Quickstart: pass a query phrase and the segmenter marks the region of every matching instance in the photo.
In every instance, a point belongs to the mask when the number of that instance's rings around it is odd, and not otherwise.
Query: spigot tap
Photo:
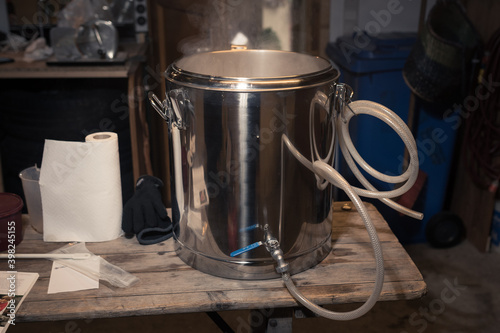
[[[281,274],[287,272],[289,268],[289,264],[284,260],[283,252],[280,247],[279,241],[268,232],[266,230],[265,241],[265,246],[267,250],[275,261],[277,262],[276,271]]]

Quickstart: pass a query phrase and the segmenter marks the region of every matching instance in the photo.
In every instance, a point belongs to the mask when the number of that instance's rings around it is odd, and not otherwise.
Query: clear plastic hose
[[[351,103],[341,111],[340,118],[330,120],[337,123],[334,127],[339,140],[339,144],[345,159],[353,173],[366,189],[351,186],[328,162],[331,152],[327,153],[327,158],[321,158],[318,153],[315,140],[311,139],[311,162],[306,158],[295,148],[286,135],[282,135],[282,142],[297,160],[315,174],[319,189],[325,189],[325,183],[330,183],[344,191],[355,206],[363,221],[370,238],[375,257],[376,267],[376,276],[374,289],[365,303],[355,310],[347,312],[336,312],[325,309],[308,300],[296,287],[287,271],[282,274],[283,280],[290,293],[305,307],[319,315],[329,319],[338,320],[350,320],[358,318],[368,312],[378,300],[383,286],[384,276],[384,264],[382,251],[378,236],[366,208],[360,198],[362,196],[380,199],[384,203],[400,212],[418,219],[422,219],[423,215],[400,205],[389,199],[401,195],[409,190],[415,182],[418,175],[418,153],[416,143],[410,131],[406,125],[394,112],[379,104],[369,101],[357,101]],[[356,150],[349,135],[349,120],[357,114],[365,114],[373,116],[381,120],[387,124],[400,136],[409,152],[410,160],[407,170],[399,176],[391,176],[383,174],[368,165]],[[356,162],[370,175],[382,181],[395,184],[405,182],[401,187],[390,191],[377,191],[373,185],[364,177],[357,166]],[[310,123],[313,119],[314,103],[328,105],[322,98],[317,98],[311,105]],[[315,128],[310,128],[311,132]],[[310,138],[314,138],[313,133]]]
[[[384,267],[382,251],[377,234],[369,215],[359,196],[353,190],[349,183],[330,165],[322,161],[316,161],[312,163],[303,156],[291,143],[287,136],[282,135],[283,142],[294,156],[305,166],[319,176],[335,186],[345,191],[348,196],[355,206],[362,218],[369,235],[375,256],[376,266],[376,279],[374,288],[372,293],[368,299],[362,306],[355,310],[348,312],[335,312],[327,310],[311,302],[297,289],[287,272],[281,275],[290,293],[302,304],[307,308],[319,315],[334,320],[349,320],[357,318],[363,315],[369,311],[377,301],[383,286],[384,276]]]
[[[423,214],[412,210],[400,205],[389,198],[393,198],[401,195],[407,192],[414,184],[417,178],[419,165],[418,158],[418,152],[416,143],[411,132],[406,125],[395,113],[384,106],[371,101],[356,101],[351,103],[347,106],[348,110],[341,115],[341,119],[337,120],[337,128],[340,146],[343,156],[354,175],[365,188],[352,187],[357,194],[364,197],[376,198],[392,208],[404,214],[420,220],[423,218]],[[410,161],[407,169],[402,175],[396,176],[389,176],[381,173],[371,167],[364,161],[355,148],[349,135],[349,122],[354,115],[365,114],[378,118],[390,126],[397,133],[404,143],[409,153]],[[388,183],[396,183],[405,182],[402,186],[397,189],[389,191],[377,191],[373,185],[362,175],[354,160],[369,174],[375,178]]]

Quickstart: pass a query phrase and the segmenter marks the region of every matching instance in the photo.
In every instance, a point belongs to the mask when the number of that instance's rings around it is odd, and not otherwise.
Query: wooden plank
[[[103,301],[103,295],[110,295],[115,303],[124,302],[128,304],[130,300],[136,300],[131,303],[140,306],[133,311],[145,311],[141,314],[153,314],[157,309],[148,308],[149,299],[178,300],[176,306],[185,309],[182,300],[187,296],[196,305],[196,311],[214,310],[214,306],[218,309],[243,309],[261,304],[263,299],[267,298],[276,306],[288,306],[293,305],[293,301],[287,293],[279,279],[267,281],[250,281],[232,280],[216,278],[199,272],[193,271],[186,274],[195,273],[194,282],[190,283],[193,287],[177,288],[184,284],[178,281],[186,277],[172,275],[168,278],[170,289],[164,288],[160,291],[153,291],[149,293],[139,286],[133,288],[114,290],[107,288],[91,293],[82,291],[69,294],[57,294],[49,299],[38,290],[34,290],[26,301],[44,304],[42,313],[46,313],[48,302],[59,304],[78,304],[77,312],[83,311],[79,307],[83,302],[92,305],[92,310],[99,310],[95,305]],[[300,290],[313,300],[322,304],[362,301],[370,294],[373,286],[373,281],[356,282],[362,278],[357,278],[345,283],[328,284],[328,279],[335,280],[337,276],[331,276],[329,272],[319,272],[319,279],[325,284],[313,284],[309,282],[312,278],[305,273],[296,274],[293,278]],[[400,274],[398,269],[388,273],[381,300],[415,298],[421,296],[425,288],[424,282],[405,277]],[[30,320],[38,316],[44,317],[40,310],[24,309]],[[154,284],[165,286],[159,281],[160,276],[152,276],[142,283],[149,285]],[[212,282],[199,280],[204,278],[220,280],[219,288],[213,288]],[[48,279],[43,279],[37,285],[38,289],[46,290]],[[270,291],[279,294],[279,298],[269,297]],[[173,308],[163,305],[168,311],[160,313],[173,313]],[[65,313],[73,310],[67,310],[65,305]],[[77,318],[85,318],[84,315]]]
[[[102,282],[99,289],[47,295],[51,265],[50,260],[19,260],[17,264],[19,271],[39,272],[40,277],[15,317],[20,321],[55,320],[116,317],[134,315],[144,315],[257,308],[265,306],[274,307],[288,307],[297,305],[279,278],[268,280],[237,280],[220,278],[203,273],[188,266],[178,258],[174,251],[174,243],[172,239],[159,244],[148,246],[140,246],[136,240],[121,238],[113,241],[87,244],[89,250],[138,277],[140,282],[129,288],[116,288]],[[375,276],[375,265],[371,245],[365,236],[366,232],[355,210],[347,212],[340,210],[340,202],[334,205],[333,220],[340,226],[333,229],[333,249],[329,256],[314,268],[294,275],[293,279],[303,294],[320,304],[329,304],[365,301],[372,292]],[[375,225],[383,232],[388,232],[386,236],[381,234],[383,252],[385,259],[385,283],[380,300],[412,299],[425,294],[426,287],[420,272],[395,237],[390,237],[390,230],[372,205],[367,206]],[[18,246],[19,253],[45,252],[65,245],[60,243],[43,243],[41,236],[28,228],[25,241]]]
[[[490,244],[490,235],[493,212],[494,208],[495,194],[484,189],[480,189],[472,180],[467,171],[462,158],[458,166],[455,188],[452,196],[451,211],[457,214],[463,220],[466,230],[466,238],[481,252],[488,252]]]
[[[146,272],[170,271],[190,268],[179,259],[173,250],[173,239],[166,242],[171,249],[166,251],[154,251],[150,252],[146,251],[148,247],[139,247],[145,252],[139,252],[123,254],[114,253],[101,255],[107,261],[133,274],[137,272],[148,271]],[[372,264],[374,261],[373,251],[370,243],[347,244],[334,244],[331,254],[318,265],[331,265],[335,263],[367,263]],[[18,260],[17,265],[19,270],[33,272],[41,272],[41,278],[49,277],[52,262],[49,260]],[[405,251],[400,244],[392,243],[384,243],[382,246],[384,259],[387,263],[398,260],[404,260],[411,261]]]
[[[144,170],[141,170],[141,164],[142,158],[140,158],[140,142],[139,138],[140,124],[137,118],[139,104],[140,104],[137,94],[137,90],[141,91],[144,89],[141,85],[135,86],[135,82],[143,72],[140,69],[139,64],[134,64],[130,67],[132,71],[128,77],[128,103],[129,111],[128,115],[129,119],[130,136],[130,140],[132,156],[133,182],[136,182],[140,175],[144,174]]]
[[[66,320],[146,315],[152,315],[193,312],[232,310],[255,308],[269,308],[297,306],[298,304],[284,287],[277,288],[253,290],[243,294],[239,291],[232,291],[190,292],[174,295],[154,295],[145,297],[141,295],[122,297],[118,302],[116,297],[88,299],[46,300],[35,303],[27,300],[16,317],[19,321],[43,321],[48,320],[48,313],[52,314],[53,320]],[[350,284],[348,285],[333,285],[325,287],[315,287],[303,286],[299,289],[309,298],[320,304],[336,304],[356,302],[364,302],[374,286],[367,284]],[[424,281],[413,281],[402,284],[385,284],[380,297],[380,301],[420,298],[425,287]],[[38,311],[41,306],[45,310],[42,312]],[[258,302],[257,307],[255,302],[256,298]]]
[[[470,176],[464,163],[464,149],[457,149],[465,144],[466,137],[462,136],[458,142],[456,150],[461,152],[457,161],[459,161],[455,177],[451,180],[454,184],[451,202],[451,211],[459,215],[462,219],[466,228],[467,239],[481,252],[488,252],[490,245],[490,236],[492,217],[494,208],[495,194],[480,188],[475,184]],[[489,41],[492,36],[500,27],[500,21],[494,13],[498,13],[500,9],[500,1],[496,0],[472,1],[474,0],[462,0],[468,17],[480,35],[485,44]]]
[[[0,79],[23,79],[46,78],[128,78],[131,62],[127,62],[123,65],[99,66],[47,66],[46,61],[37,61],[29,63],[22,60],[23,56],[23,52],[1,52],[0,57],[6,57],[13,58],[15,62],[0,65]],[[135,43],[120,44],[120,50],[127,52],[129,58],[139,55],[144,51],[144,45]],[[54,57],[49,60],[55,60]]]
[[[235,291],[245,292],[265,288],[281,288],[282,283],[279,278],[267,280],[238,280],[215,277],[181,265],[181,268],[176,270],[134,273],[141,281],[131,288],[113,288],[104,284],[98,289],[68,293],[50,294],[50,300],[62,300],[71,298],[77,300],[107,296],[120,297],[125,297],[137,295],[176,295],[188,292]],[[366,283],[370,284],[375,282],[375,264],[341,262],[328,265],[320,265],[301,273],[295,274],[292,279],[300,286],[328,286],[332,284],[339,285],[359,284]],[[404,261],[395,261],[385,269],[385,282],[414,281],[419,274],[417,269],[398,269],[408,263]],[[49,282],[49,277],[41,277],[34,287],[30,301],[42,301],[47,299],[46,293]],[[248,294],[246,297],[254,298]],[[256,298],[255,302],[260,301]]]
[[[189,269],[190,267],[186,265],[177,256],[173,250],[173,240],[165,242],[172,246],[172,250],[165,251],[119,254],[115,253],[101,255],[107,261],[133,274],[142,272],[175,271],[183,269]],[[366,263],[371,264],[375,261],[371,244],[367,243],[340,244],[334,244],[331,254],[318,265],[331,265],[335,263]],[[51,261],[47,260],[18,260],[17,265],[19,270],[34,272],[40,272],[42,278],[49,277]],[[411,263],[411,261],[405,251],[400,244],[390,243],[384,243],[382,246],[385,263],[396,261],[406,260]],[[143,249],[148,247],[140,247]]]

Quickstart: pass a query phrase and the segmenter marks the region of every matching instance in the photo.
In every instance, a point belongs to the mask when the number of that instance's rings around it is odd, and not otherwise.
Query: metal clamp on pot
[[[185,129],[185,125],[182,118],[181,113],[188,101],[183,92],[182,89],[177,89],[169,92],[166,99],[162,102],[151,90],[148,94],[148,97],[152,106],[157,112],[167,123],[170,129],[173,124],[179,129]]]
[[[342,83],[338,83],[336,86],[336,90],[334,96],[333,105],[336,112],[338,116],[339,113],[342,117],[342,121],[346,123],[345,117],[343,117],[343,112],[349,110],[354,113],[348,104],[352,102],[353,93],[353,89],[349,85]]]

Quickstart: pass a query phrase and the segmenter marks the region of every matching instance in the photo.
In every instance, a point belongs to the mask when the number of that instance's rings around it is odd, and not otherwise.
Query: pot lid
[[[0,193],[0,218],[2,218],[13,214],[16,213],[21,210],[23,206],[23,202],[21,198],[17,195],[12,193]]]
[[[338,79],[339,71],[331,62],[323,58],[294,52],[271,50],[256,50],[236,49],[232,50],[199,53],[181,58],[170,65],[165,74],[167,80],[176,84],[210,90],[253,91],[260,91],[298,89],[319,85]]]

